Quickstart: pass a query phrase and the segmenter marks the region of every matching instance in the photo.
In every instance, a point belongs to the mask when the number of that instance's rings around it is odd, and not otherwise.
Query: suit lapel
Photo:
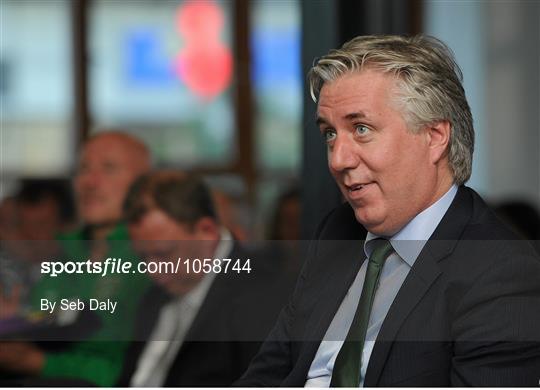
[[[456,196],[449,209],[428,241],[411,269],[390,308],[381,328],[375,345],[370,358],[364,384],[367,387],[376,386],[378,382],[392,344],[403,323],[414,308],[428,291],[430,287],[440,275],[441,271],[437,263],[451,253],[470,218],[472,207],[472,200],[469,190],[465,187],[460,187]]]
[[[184,347],[185,342],[196,341],[204,341],[213,340],[221,336],[221,335],[208,336],[208,328],[215,323],[215,317],[219,317],[219,314],[222,300],[225,295],[223,289],[224,282],[221,275],[218,274],[210,287],[207,294],[185,336],[183,345]]]
[[[290,383],[296,385],[298,377],[304,381],[307,373],[321,342],[324,338],[326,332],[339,307],[365,259],[363,252],[363,241],[357,240],[344,240],[342,241],[330,241],[324,242],[319,250],[319,255],[322,259],[321,263],[328,269],[328,264],[332,264],[332,271],[329,276],[325,278],[319,293],[316,307],[306,322],[306,331],[301,340],[297,362],[284,384]]]
[[[228,302],[231,298],[242,286],[238,281],[233,274],[216,274],[214,279],[189,328],[185,335],[184,340],[179,350],[176,360],[179,360],[180,356],[185,352],[186,345],[190,345],[190,342],[223,341],[228,341],[226,337],[231,337],[222,333],[216,333],[216,323],[222,320],[223,308],[223,302]],[[231,251],[227,257],[230,258],[241,258],[243,254],[235,242]]]
[[[317,346],[323,338],[333,318],[365,259],[363,247],[366,232],[356,219],[353,210],[347,203],[338,209],[341,216],[337,219],[341,222],[335,225],[327,226],[318,243],[316,254],[323,278],[315,282],[320,287],[318,305],[307,322],[306,341],[318,341]]]
[[[404,282],[389,310],[380,330],[376,343],[370,358],[364,384],[367,387],[376,386],[378,380],[387,358],[391,344],[404,321],[417,304],[426,293],[431,285],[441,273],[440,269],[431,253],[426,253],[419,257]]]
[[[236,278],[237,274],[216,274],[214,279],[186,335],[185,341],[215,341],[225,336],[221,334],[215,334],[215,331],[210,331],[207,329],[214,329],[216,322],[220,317],[223,310],[223,304],[234,297],[239,288],[241,289],[243,285],[241,282],[240,277]],[[226,258],[242,258],[243,256],[235,242],[231,251]]]
[[[362,244],[359,242],[347,242],[342,243],[347,246],[346,251],[342,248],[338,256],[335,255],[331,258],[327,258],[326,262],[334,264],[335,270],[330,276],[321,291],[321,296],[319,309],[315,311],[308,322],[310,326],[308,330],[308,341],[322,339],[340,305],[348,291],[362,264],[365,260],[362,250]]]

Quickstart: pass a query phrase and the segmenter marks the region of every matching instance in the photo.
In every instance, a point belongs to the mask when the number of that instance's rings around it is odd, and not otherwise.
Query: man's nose
[[[78,179],[81,185],[86,188],[92,188],[98,185],[98,184],[100,180],[100,175],[98,172],[94,171],[87,171],[81,174],[80,174]]]
[[[359,159],[358,151],[357,151],[353,140],[348,139],[344,136],[340,137],[338,136],[334,142],[333,146],[328,152],[328,156],[329,166],[332,171],[342,171],[348,169],[353,169],[358,165]]]

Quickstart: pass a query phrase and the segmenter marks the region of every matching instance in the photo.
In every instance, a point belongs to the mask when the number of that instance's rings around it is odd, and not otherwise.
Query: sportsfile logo
[[[136,273],[147,274],[166,274],[191,273],[195,274],[202,273],[206,274],[213,273],[252,273],[251,262],[250,258],[240,259],[235,259],[227,258],[219,259],[203,258],[188,259],[179,258],[175,261],[150,261],[134,263],[130,261],[126,261],[121,258],[113,258],[109,257],[104,261],[93,261],[89,259],[85,261],[45,261],[41,263],[41,273],[54,277],[65,274],[98,274],[104,277],[108,275]]]

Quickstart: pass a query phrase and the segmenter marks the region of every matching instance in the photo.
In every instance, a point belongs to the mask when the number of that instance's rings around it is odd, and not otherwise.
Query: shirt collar
[[[429,207],[416,216],[397,233],[389,239],[396,253],[411,267],[422,250],[425,244],[433,233],[451,204],[457,192],[457,187],[454,183],[450,188],[442,197]],[[368,232],[364,246],[364,250],[368,258],[373,250],[373,244],[370,244],[373,240],[381,237]]]
[[[232,236],[230,232],[226,229],[222,227],[220,230],[220,241],[219,241],[214,254],[214,258],[218,259],[222,259],[228,256],[232,250],[234,241]]]
[[[201,306],[212,283],[216,276],[215,272],[207,273],[198,284],[182,298],[182,301],[192,307],[199,307]],[[233,246],[233,239],[231,234],[226,228],[221,228],[220,233],[220,238],[212,259],[218,259],[220,260],[229,256]]]

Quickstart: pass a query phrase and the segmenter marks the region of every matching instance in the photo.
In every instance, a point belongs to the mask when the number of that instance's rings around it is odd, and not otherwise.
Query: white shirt
[[[457,192],[457,188],[454,184],[438,201],[412,219],[405,227],[389,239],[395,252],[387,258],[381,272],[378,289],[376,290],[362,354],[360,385],[362,388],[370,357],[379,331],[391,305],[409,272],[428,239],[433,233],[451,204]],[[308,372],[305,387],[329,387],[335,361],[352,323],[361,294],[367,269],[367,260],[362,265],[331,323],[320,345]],[[368,258],[373,250],[372,241],[379,237],[368,232],[364,246],[365,253]]]
[[[207,294],[216,276],[213,272],[205,275],[199,283],[188,293],[163,306],[160,311],[158,320],[151,333],[149,340],[139,358],[136,369],[130,381],[130,387],[159,387],[164,384],[169,370],[200,308],[203,304]],[[233,243],[231,234],[226,230],[222,228],[219,242],[213,257],[215,259],[221,259],[229,255],[232,249]]]

